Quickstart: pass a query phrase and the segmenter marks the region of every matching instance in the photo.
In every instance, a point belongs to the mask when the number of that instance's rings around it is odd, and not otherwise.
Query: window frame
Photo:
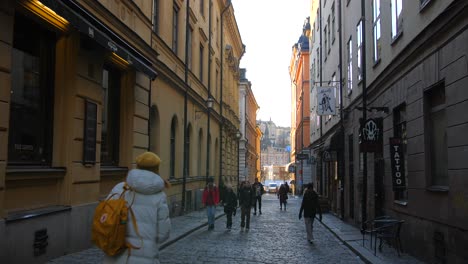
[[[157,34],[159,34],[159,0],[153,0],[153,22],[153,32]]]
[[[347,44],[348,57],[347,74],[347,78],[348,80],[347,84],[348,95],[352,93],[353,89],[353,68],[352,61],[353,63],[352,50],[352,38],[350,35],[350,37]]]
[[[179,30],[179,13],[180,9],[174,1],[173,10],[173,11],[172,32],[172,51],[176,54],[178,54]]]
[[[447,126],[447,116],[446,112],[447,108],[447,102],[445,81],[441,81],[424,91],[424,115],[425,131],[425,144],[426,149],[425,153],[426,157],[426,169],[428,177],[428,190],[441,191],[448,191],[449,187],[448,162]],[[434,123],[434,115],[439,113],[443,111],[444,118],[442,127],[444,127],[445,133],[442,145],[443,157],[445,164],[439,164],[442,162],[440,158],[435,158],[432,154],[436,153],[440,154],[440,150],[436,151],[434,142],[432,141],[434,132],[432,126]],[[434,94],[438,92],[443,94],[443,103],[437,104],[434,105]],[[444,169],[442,177],[435,175],[436,167]],[[445,181],[442,184],[441,181]]]
[[[360,18],[359,22],[356,27],[356,35],[357,39],[356,43],[357,51],[356,49],[357,56],[356,54],[357,64],[357,72],[358,82],[362,81],[363,76],[362,75],[363,63],[362,58],[363,58],[362,54],[363,38],[362,32],[363,34],[362,28],[362,24],[363,20],[361,19]]]
[[[381,56],[381,5],[380,0],[373,0],[373,5],[372,3],[373,11],[373,49],[374,47],[373,58],[374,64],[378,64],[380,62]],[[376,3],[378,3],[378,8],[376,7]],[[378,38],[377,36],[378,33]]]
[[[7,152],[8,153],[7,166],[31,166],[52,167],[53,149],[54,112],[55,74],[56,62],[55,64],[56,41],[52,32],[32,21],[25,16],[15,12],[15,25],[13,32],[12,54],[17,51],[24,55],[21,58],[25,58],[26,55],[38,61],[35,64],[32,60],[28,65],[31,66],[29,83],[23,79],[24,86],[20,87],[15,85],[15,73],[17,68],[22,70],[22,76],[26,76],[25,61],[19,62],[20,56],[12,55],[11,66],[11,95],[9,104],[9,118]],[[39,114],[42,121],[40,126],[34,128],[34,141],[40,141],[37,145],[38,152],[34,153],[35,145],[22,144],[24,140],[20,140],[20,153],[24,150],[32,150],[28,153],[34,157],[23,160],[20,157],[28,154],[18,154],[16,140],[14,144],[12,140],[19,138],[18,134],[25,129],[23,125],[26,121],[24,114],[18,113],[23,122],[19,122],[14,113],[21,111],[18,106],[15,109],[15,98],[18,93],[24,96],[18,101],[23,101],[22,110],[34,107],[32,104],[36,103],[36,109],[29,109],[29,112],[35,113],[29,117],[36,121]],[[32,93],[27,96],[28,87],[27,83],[31,84],[35,75],[37,78],[37,85],[28,90]],[[33,28],[33,32],[29,32],[30,28],[26,29],[26,25],[32,24],[37,29]],[[42,94],[37,101],[36,87],[40,89]],[[22,36],[23,31],[28,40],[16,40]],[[39,45],[31,45],[30,41],[37,41]],[[22,21],[24,29],[20,27]],[[15,67],[17,62],[20,67]],[[29,106],[24,102],[30,102]],[[11,158],[17,155],[19,158]],[[38,48],[38,50],[27,50]],[[36,65],[37,69],[32,68]],[[28,126],[32,124],[27,122]],[[41,135],[39,135],[42,128]]]
[[[402,26],[402,16],[401,18],[403,7],[403,1],[401,0],[392,0],[390,1],[391,19],[391,35],[392,43],[399,38],[403,31]],[[399,11],[398,13],[399,6],[400,7],[401,7]]]
[[[102,167],[115,167],[119,166],[120,158],[120,121],[122,116],[120,112],[122,89],[122,84],[121,80],[122,76],[122,72],[115,66],[111,64],[105,64],[102,69],[103,77],[101,88],[108,91],[103,91],[104,98],[103,96],[101,119],[101,149],[100,162]],[[115,81],[115,88],[109,87],[110,83],[107,83],[107,88],[104,87],[104,81],[105,71],[109,72],[107,80]],[[102,154],[105,153],[102,148],[105,148],[108,143],[108,146],[112,146],[110,154],[107,156]],[[105,131],[112,131],[110,134],[110,142],[107,140],[108,136],[104,137]],[[111,120],[109,127],[105,124],[107,120]],[[118,77],[109,77],[114,75]],[[112,114],[108,112],[113,111]],[[112,91],[112,94],[108,93]]]

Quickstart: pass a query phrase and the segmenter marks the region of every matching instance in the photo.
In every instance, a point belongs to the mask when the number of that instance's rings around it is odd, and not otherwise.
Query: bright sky
[[[240,62],[240,68],[246,68],[246,77],[251,82],[253,92],[260,109],[257,115],[257,120],[267,121],[271,119],[277,126],[291,127],[291,84],[288,69],[292,51],[292,47],[298,40],[301,35],[304,21],[309,16],[311,0],[232,0],[235,14],[242,40],[246,47],[246,51]]]

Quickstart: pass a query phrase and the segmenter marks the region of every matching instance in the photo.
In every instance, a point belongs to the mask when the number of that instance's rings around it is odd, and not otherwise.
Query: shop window
[[[36,23],[19,14],[15,14],[11,63],[11,88],[8,148],[8,165],[25,165],[50,166],[52,157],[53,129],[54,90],[55,46],[56,39],[54,34],[46,30]]]
[[[349,217],[353,219],[354,217],[354,197],[355,193],[354,188],[355,188],[354,183],[354,151],[353,134],[348,135],[348,148],[349,164],[348,168],[349,176]]]
[[[407,154],[407,143],[406,122],[406,104],[403,104],[393,110],[393,118],[394,138],[401,138],[401,146],[403,155],[403,159],[402,163],[404,168],[403,174],[404,173],[403,177],[405,177],[405,181],[406,185],[404,189],[396,189],[394,192],[395,198],[394,196],[394,200],[405,201],[408,199],[407,187],[408,183],[408,174],[407,163],[408,165],[407,159],[408,155]]]
[[[120,108],[121,74],[119,70],[108,65],[106,65],[103,70],[102,85],[103,93],[102,116],[101,148],[101,166],[118,166],[119,162],[120,117]]]
[[[200,176],[202,175],[202,158],[201,160],[202,154],[202,146],[203,134],[201,128],[199,131],[198,140],[197,157],[197,175]]]
[[[429,166],[428,171],[430,175],[430,184],[434,187],[444,187],[448,186],[448,171],[447,140],[447,134],[446,129],[447,125],[446,116],[446,106],[445,87],[443,83],[436,85],[436,86],[425,93],[424,97],[425,101],[425,121],[426,125],[428,149],[427,153],[429,162]]]

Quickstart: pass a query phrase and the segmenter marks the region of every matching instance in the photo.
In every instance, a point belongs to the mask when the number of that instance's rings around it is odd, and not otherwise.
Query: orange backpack
[[[118,199],[112,199],[117,193],[113,194],[105,200],[101,201],[96,208],[93,219],[92,230],[92,239],[93,243],[108,255],[113,256],[119,253],[124,249],[129,248],[140,249],[136,247],[126,242],[126,238],[127,224],[129,212],[132,214],[132,220],[133,226],[138,236],[140,236],[137,227],[135,217],[131,208],[132,203],[129,207],[123,195],[131,188],[125,183],[123,190]],[[135,197],[134,193],[133,200]]]

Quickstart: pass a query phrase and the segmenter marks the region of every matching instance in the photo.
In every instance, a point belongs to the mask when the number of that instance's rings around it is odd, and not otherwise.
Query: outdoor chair
[[[375,233],[374,248],[374,255],[376,255],[376,252],[377,240],[380,239],[379,247],[379,251],[382,251],[383,241],[386,240],[391,246],[393,243],[393,247],[396,248],[398,255],[400,258],[400,253],[402,250],[401,246],[400,235],[401,227],[404,222],[403,220],[396,220],[398,221],[384,223],[379,227],[376,228],[374,232]]]
[[[384,215],[386,216],[380,216],[370,220],[364,222],[363,228],[361,228],[362,239],[363,247],[365,246],[365,235],[368,234],[370,235],[370,248],[372,248],[372,245],[373,235],[375,231],[375,229],[379,227],[380,225],[378,221],[383,220],[389,220],[393,218],[390,216]],[[376,224],[377,222],[377,226]]]

